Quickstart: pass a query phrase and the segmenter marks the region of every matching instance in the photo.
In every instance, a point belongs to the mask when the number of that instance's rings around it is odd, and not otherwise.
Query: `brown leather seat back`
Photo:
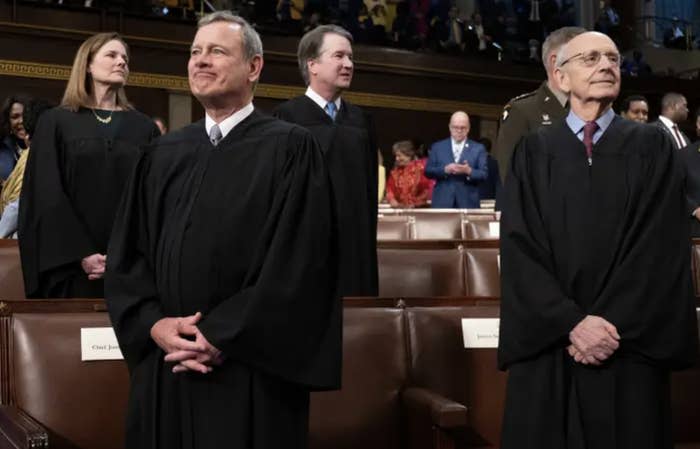
[[[671,400],[673,416],[673,431],[675,446],[676,448],[685,447],[700,447],[700,428],[697,424],[700,420],[700,407],[698,407],[698,398],[700,398],[700,355],[695,366],[687,370],[672,373],[671,378]],[[700,310],[696,310],[697,319],[700,327]],[[688,445],[678,444],[680,443],[685,443]]]
[[[692,257],[691,257],[693,272],[693,282],[695,289],[695,295],[700,297],[700,239],[693,239],[692,252]]]
[[[22,271],[18,245],[17,240],[7,239],[0,239],[0,300],[17,299],[22,299],[26,298],[23,281]]]
[[[50,430],[50,448],[78,448],[123,449],[126,410],[129,381],[126,364],[122,361],[81,361],[81,327],[110,327],[110,322],[107,313],[22,313],[13,315],[12,344],[10,357],[16,404]]]
[[[473,218],[466,219],[461,223],[462,237],[464,239],[493,239],[498,237],[491,234],[490,222],[497,222],[490,217],[477,217],[479,218],[471,217]]]
[[[465,255],[466,261],[465,265],[466,273],[467,296],[477,296],[500,297],[500,276],[498,262],[499,248],[472,248],[468,246],[465,250]]]
[[[496,349],[464,349],[461,320],[465,318],[498,318],[498,306],[470,306],[446,307],[410,307],[406,309],[406,316],[411,349],[410,376],[414,385],[427,388],[465,405],[468,410],[470,432],[468,438],[472,447],[498,447],[500,443],[500,430],[505,394],[506,374],[497,370],[496,359]]]
[[[342,389],[338,391],[312,393],[310,408],[310,449],[390,449],[400,447],[400,408],[399,395],[407,376],[406,346],[402,310],[393,308],[346,308],[344,312],[343,365]]]
[[[414,218],[411,216],[398,216],[393,215],[389,216],[379,216],[377,223],[377,240],[408,240],[412,238],[414,222]]]
[[[461,227],[462,215],[457,209],[453,212],[419,212],[417,209],[413,214],[415,218],[415,238],[421,240],[431,240],[462,239]]]
[[[379,272],[379,296],[386,297],[401,297],[459,296],[466,295],[462,252],[461,248],[430,249],[426,248],[381,248],[377,249]]]

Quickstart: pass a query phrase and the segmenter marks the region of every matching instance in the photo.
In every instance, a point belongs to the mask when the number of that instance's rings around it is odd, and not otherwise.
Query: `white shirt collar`
[[[252,102],[247,105],[225,119],[221,121],[218,125],[222,134],[222,139],[237,125],[240,123],[252,113],[254,109]],[[212,127],[217,124],[207,113],[205,116],[205,128],[208,136],[210,135]]]
[[[673,131],[673,127],[675,126],[675,123],[670,119],[660,114],[659,119],[669,130]]]
[[[468,146],[468,141],[466,138],[464,141],[460,142],[458,142],[452,138],[451,137],[452,146],[455,147],[463,146],[466,147]]]
[[[305,95],[315,102],[319,107],[325,111],[325,107],[328,101],[326,100],[317,93],[308,85]],[[339,111],[341,107],[341,99],[339,96],[334,102],[336,106],[336,111]]]

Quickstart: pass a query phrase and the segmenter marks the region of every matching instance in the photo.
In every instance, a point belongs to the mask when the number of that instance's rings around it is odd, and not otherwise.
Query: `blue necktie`
[[[325,111],[330,117],[334,122],[335,119],[337,110],[334,102],[328,102],[325,107]]]

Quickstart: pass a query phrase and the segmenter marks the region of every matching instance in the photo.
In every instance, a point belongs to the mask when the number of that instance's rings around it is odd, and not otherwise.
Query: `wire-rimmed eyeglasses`
[[[585,67],[595,67],[600,61],[602,56],[605,56],[610,63],[617,66],[621,66],[623,60],[623,56],[615,52],[602,52],[595,50],[592,51],[579,53],[570,57],[558,65],[562,67],[569,62],[576,59],[580,59]]]

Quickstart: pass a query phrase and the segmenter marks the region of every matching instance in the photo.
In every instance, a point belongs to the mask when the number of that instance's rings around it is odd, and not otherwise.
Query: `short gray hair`
[[[257,55],[263,56],[263,47],[261,39],[256,30],[243,18],[233,14],[229,11],[217,11],[203,16],[198,22],[198,29],[216,22],[225,22],[239,25],[241,29],[244,56],[248,62]]]
[[[323,25],[315,28],[304,35],[300,41],[298,46],[297,55],[300,72],[305,83],[308,86],[310,82],[307,63],[311,59],[317,59],[320,55],[320,51],[326,34],[337,34],[347,39],[352,45],[353,41],[353,37],[348,31],[341,27],[336,25]]]
[[[588,31],[581,27],[562,27],[550,33],[542,44],[541,55],[543,64],[546,70],[549,70],[548,64],[549,54],[553,51],[557,53],[557,66],[559,62],[559,53],[562,47],[572,39],[577,36]]]

